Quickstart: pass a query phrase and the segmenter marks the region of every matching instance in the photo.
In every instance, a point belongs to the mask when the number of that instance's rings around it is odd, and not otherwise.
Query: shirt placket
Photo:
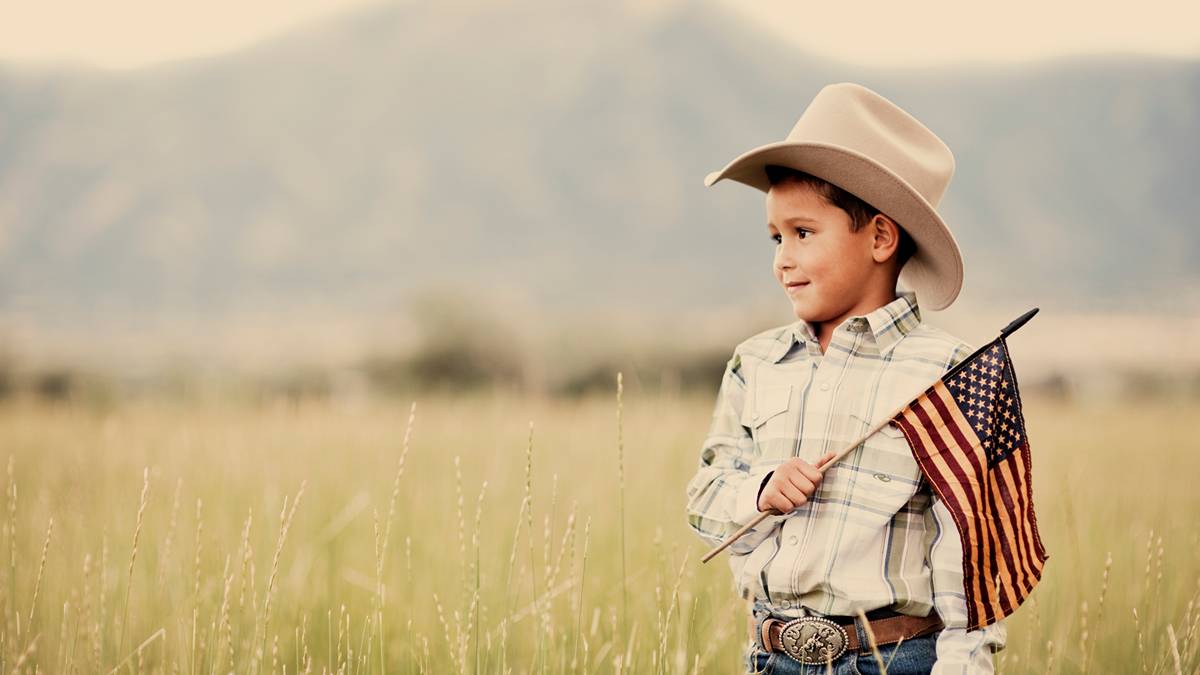
[[[847,361],[854,355],[840,350],[828,349],[823,355],[817,340],[804,340],[812,373],[811,386],[803,415],[803,426],[798,425],[797,434],[804,428],[808,437],[800,439],[800,445],[813,441],[812,424],[818,424],[823,445],[818,451],[805,453],[810,461],[833,449],[830,438],[838,438],[833,407],[834,397],[839,379],[847,372]],[[786,580],[772,574],[772,586],[779,591],[786,590],[785,596],[799,600],[796,588],[810,585],[803,578],[796,584],[798,575],[822,575],[824,566],[823,561],[805,559],[814,531],[821,526],[816,518],[790,518],[784,521],[781,533],[781,549],[766,565],[786,563]],[[865,323],[856,320],[838,329],[849,333],[835,335],[834,339],[848,339],[855,344]],[[799,609],[799,602],[795,602],[795,609]],[[799,569],[806,564],[809,569]]]

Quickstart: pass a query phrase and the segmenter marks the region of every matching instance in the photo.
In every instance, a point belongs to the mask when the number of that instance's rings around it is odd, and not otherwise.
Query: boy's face
[[[880,262],[886,261],[895,244],[881,251],[877,241],[875,225],[870,223],[855,232],[850,232],[851,218],[847,212],[829,203],[810,187],[793,181],[785,181],[771,187],[766,196],[766,208],[769,234],[776,242],[773,270],[775,276],[790,300],[797,318],[815,323],[839,321],[853,314],[865,313],[893,298]]]

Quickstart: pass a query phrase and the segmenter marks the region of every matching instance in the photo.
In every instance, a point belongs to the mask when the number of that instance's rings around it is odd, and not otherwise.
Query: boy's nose
[[[786,246],[782,246],[776,250],[775,261],[775,265],[778,269],[785,270],[789,270],[795,267],[794,261]]]

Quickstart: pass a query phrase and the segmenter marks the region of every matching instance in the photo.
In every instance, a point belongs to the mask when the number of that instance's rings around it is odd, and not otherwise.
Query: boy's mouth
[[[785,286],[789,293],[800,289],[808,285],[809,282],[788,282]]]

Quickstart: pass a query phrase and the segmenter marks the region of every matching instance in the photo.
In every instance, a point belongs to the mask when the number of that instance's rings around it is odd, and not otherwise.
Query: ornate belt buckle
[[[788,621],[781,630],[780,641],[785,653],[800,662],[812,665],[823,665],[838,658],[845,652],[848,641],[848,634],[844,628],[831,620],[821,617],[807,616]]]

